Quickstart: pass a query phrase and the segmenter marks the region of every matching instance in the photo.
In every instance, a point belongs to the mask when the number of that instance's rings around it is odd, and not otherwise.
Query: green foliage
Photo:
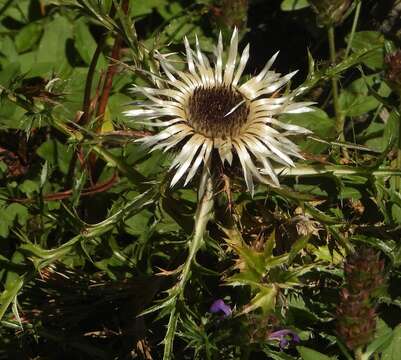
[[[290,11],[302,9],[307,7],[310,6],[308,0],[283,0],[281,4],[281,10],[286,11]]]
[[[391,10],[379,16],[373,1],[340,1],[344,6],[339,18],[320,29],[314,20],[317,16],[307,0],[286,0],[278,2],[240,0],[235,3],[246,13],[237,23],[229,1],[106,0],[2,0],[0,6],[0,359],[46,358],[125,359],[301,359],[305,360],[354,359],[398,359],[401,345],[400,315],[401,215],[401,166],[400,93],[394,77],[401,74],[396,54],[391,64],[387,53],[401,47],[396,24],[391,25]],[[158,129],[131,122],[123,113],[143,99],[132,93],[132,85],[149,86],[147,75],[160,69],[156,54],[184,53],[183,38],[194,44],[196,35],[211,60],[220,27],[226,43],[233,23],[240,27],[240,32],[251,44],[251,55],[245,76],[258,73],[267,59],[277,48],[283,51],[274,66],[282,72],[301,69],[292,86],[299,101],[312,101],[315,112],[280,115],[280,121],[309,128],[313,134],[295,139],[304,157],[291,169],[277,167],[281,188],[258,184],[252,197],[246,190],[243,177],[236,164],[198,173],[191,185],[170,187],[171,175],[169,171],[175,152],[150,151],[134,141]],[[376,249],[384,260],[386,284],[377,290],[377,327],[372,342],[352,352],[336,335],[338,293],[344,282],[343,260],[361,245]],[[300,335],[300,343],[282,344],[270,334],[286,328]],[[227,318],[209,311],[215,299],[222,299],[233,311]]]

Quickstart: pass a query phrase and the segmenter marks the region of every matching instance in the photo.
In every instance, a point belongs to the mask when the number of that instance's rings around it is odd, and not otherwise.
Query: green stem
[[[397,131],[398,135],[397,144],[397,157],[395,163],[395,169],[401,169],[401,117],[398,112],[397,121]],[[399,177],[396,177],[394,183],[395,189],[399,191],[401,188],[401,176],[397,176]],[[400,97],[400,102],[401,100],[401,95]],[[392,167],[394,168],[394,164]]]
[[[355,360],[362,360],[363,358],[363,354],[362,349],[363,348],[359,347],[355,350],[354,356],[355,354]]]
[[[347,58],[350,52],[356,29],[358,22],[360,14],[361,9],[362,1],[359,1],[356,6],[353,22],[347,46],[344,57]]]
[[[353,167],[341,165],[314,165],[312,166],[298,166],[295,168],[278,168],[277,172],[286,177],[299,176],[312,176],[328,174],[332,174],[338,177],[351,176],[349,175],[366,176],[385,177],[392,176],[399,177],[401,174],[401,167],[396,168],[392,168],[372,169],[364,167]]]
[[[173,353],[173,344],[179,315],[177,309],[177,302],[183,299],[185,287],[191,275],[191,269],[196,259],[196,255],[203,243],[205,230],[211,216],[213,207],[213,190],[210,165],[210,157],[204,167],[199,187],[198,196],[198,205],[195,216],[194,232],[190,243],[188,256],[184,264],[179,278],[179,282],[175,285],[175,291],[173,303],[173,308],[170,314],[167,332],[164,339],[164,351],[163,360],[171,360]]]
[[[344,139],[343,129],[344,125],[344,120],[340,110],[339,103],[339,96],[338,85],[336,77],[332,76],[331,80],[332,84],[333,100],[335,114],[336,122],[336,129],[340,139],[342,142]],[[330,56],[330,61],[332,66],[334,66],[336,62],[335,36],[334,30],[334,26],[330,26],[328,29],[328,37]]]
[[[177,303],[177,298],[175,298],[172,311],[171,311],[164,342],[165,346],[164,349],[163,360],[168,360],[172,359],[173,351],[173,344],[178,320]]]

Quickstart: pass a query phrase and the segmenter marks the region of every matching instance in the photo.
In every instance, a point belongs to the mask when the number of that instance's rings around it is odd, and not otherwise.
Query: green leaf
[[[13,81],[15,81],[15,78],[20,75],[21,70],[20,69],[20,65],[17,63],[11,63],[4,67],[0,73],[0,84],[6,87],[6,88],[10,86]],[[4,102],[2,100],[1,102],[1,106],[0,106],[1,111],[0,114],[4,113],[3,112],[3,108],[2,110],[1,108],[5,106]]]
[[[372,110],[376,109],[379,103],[373,96],[369,96],[365,93],[354,93],[350,91],[345,90],[341,92],[339,99],[340,108],[342,109],[343,113],[349,116],[359,116],[364,114]]]
[[[309,0],[283,0],[283,2],[281,4],[281,10],[284,11],[290,11],[302,9],[310,6],[310,3],[307,1]]]
[[[66,18],[61,16],[56,16],[54,20],[47,25],[43,36],[40,42],[38,50],[35,57],[35,62],[42,63],[49,63],[48,68],[59,73],[68,62],[66,54],[66,45],[67,39],[72,38],[72,26]]]
[[[315,350],[305,347],[301,346],[297,346],[297,349],[300,354],[302,359],[305,360],[333,360],[337,358],[338,357],[330,357],[323,354]]]
[[[354,34],[353,42],[351,47],[354,52],[358,52],[367,49],[372,50],[361,58],[361,59],[364,64],[373,70],[378,69],[382,69],[384,64],[384,39],[383,35],[379,32],[371,31],[361,31]]]
[[[24,52],[31,49],[37,42],[40,38],[42,34],[43,28],[42,24],[37,22],[33,22],[22,28],[17,34],[15,38],[15,44],[16,50],[20,53]]]
[[[343,199],[352,199],[357,200],[362,198],[362,196],[361,192],[357,189],[353,187],[345,187],[341,189],[340,194],[340,198]]]
[[[29,196],[30,196],[34,193],[39,191],[39,184],[36,182],[32,180],[25,180],[19,187],[20,191]]]
[[[49,162],[50,165],[58,166],[61,172],[67,174],[70,161],[72,157],[73,153],[72,149],[66,146],[55,139],[49,139],[40,146],[37,150],[37,154]]]
[[[16,219],[21,226],[26,224],[29,214],[27,208],[21,204],[17,203],[13,203],[4,207],[0,207],[0,236],[6,238],[9,234],[9,230],[12,226]]]
[[[290,250],[289,257],[289,263],[292,263],[293,261],[300,251],[301,250],[307,245],[310,239],[310,235],[306,235],[299,238],[292,246]]]
[[[97,44],[89,30],[88,26],[82,18],[75,22],[74,33],[75,47],[78,52],[82,58],[85,62],[85,63],[89,65],[96,50]],[[102,66],[106,63],[102,53],[99,58],[99,62]]]
[[[137,17],[146,15],[152,13],[153,9],[157,7],[162,7],[168,4],[167,0],[149,0],[145,1],[141,0],[134,0],[132,5],[131,8],[131,14],[129,14],[133,17]]]
[[[246,314],[259,308],[261,308],[264,315],[266,315],[271,312],[274,308],[276,301],[277,292],[277,288],[273,285],[274,286],[265,286],[261,287],[261,289],[250,302],[250,303],[245,306],[241,313],[242,314]]]
[[[125,220],[126,230],[129,234],[136,235],[138,236],[148,232],[149,230],[149,222],[153,215],[151,211],[145,210],[144,210],[139,213]]]
[[[8,216],[12,219],[17,219],[19,224],[21,225],[25,225],[29,216],[27,208],[23,205],[18,203],[11,203],[7,208],[7,212]]]
[[[396,360],[400,359],[401,351],[401,325],[398,325],[393,331],[392,336],[392,340],[388,347],[382,352],[382,355],[381,360]]]
[[[264,254],[266,258],[270,258],[273,254],[273,251],[276,245],[276,240],[275,231],[273,231],[270,235],[265,244],[264,249]]]
[[[399,334],[399,327],[393,331],[382,319],[378,319],[376,329],[375,339],[368,345],[362,357],[362,360],[368,360],[375,352],[379,352],[384,349],[385,351],[389,346],[391,347],[392,342],[394,339],[394,335],[398,332]],[[398,360],[399,356],[395,358],[388,358],[385,360],[395,359],[393,360]],[[381,358],[382,360],[385,358]]]
[[[285,114],[280,117],[280,121],[301,126],[313,131],[314,135],[328,141],[335,138],[335,124],[334,120],[330,119],[326,112],[316,107],[313,112],[302,113],[298,114]],[[328,148],[328,145],[311,140],[298,141],[299,145],[303,151],[316,154],[320,154]]]
[[[380,82],[380,86],[378,90],[378,94],[384,97],[388,96],[391,91],[385,83],[380,81],[380,78],[376,75],[371,76],[367,76],[359,78],[350,84],[347,89],[342,91],[339,98],[339,104],[342,112],[348,116],[361,116],[368,112],[377,108],[380,103],[374,96],[370,95],[368,85],[371,86]]]
[[[0,58],[1,64],[5,67],[8,65],[12,64],[19,66],[16,62],[18,58],[18,54],[16,49],[15,42],[8,36],[4,36],[1,38],[2,44],[1,42],[0,54]],[[1,79],[0,83],[2,83]]]

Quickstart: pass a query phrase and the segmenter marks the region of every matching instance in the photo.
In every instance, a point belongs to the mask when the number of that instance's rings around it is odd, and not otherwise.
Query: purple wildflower
[[[217,299],[219,300],[215,300],[210,307],[209,311],[212,313],[217,313],[222,312],[224,313],[223,317],[227,317],[231,315],[232,311],[231,307],[225,303],[222,299]]]
[[[282,349],[286,348],[289,344],[296,343],[300,343],[300,339],[298,335],[294,332],[292,330],[286,329],[282,329],[284,330],[280,330],[270,333],[268,338],[271,340],[279,340],[279,345],[280,349]]]

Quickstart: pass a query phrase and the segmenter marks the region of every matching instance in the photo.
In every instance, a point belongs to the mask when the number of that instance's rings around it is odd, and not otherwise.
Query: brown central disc
[[[234,136],[238,134],[242,126],[246,123],[249,113],[249,109],[245,101],[243,96],[234,89],[230,87],[220,87],[209,88],[199,87],[195,89],[188,101],[188,121],[195,131],[212,138],[225,138]]]

